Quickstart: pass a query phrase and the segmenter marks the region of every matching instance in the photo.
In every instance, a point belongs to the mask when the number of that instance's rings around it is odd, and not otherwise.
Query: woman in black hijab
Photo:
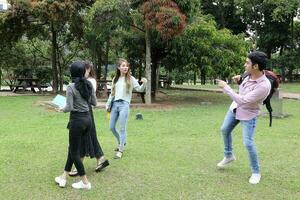
[[[91,117],[89,111],[89,105],[96,105],[96,96],[92,86],[90,82],[84,77],[85,71],[84,63],[81,61],[77,61],[71,64],[70,70],[72,79],[72,83],[68,85],[66,93],[67,99],[66,106],[60,111],[66,112],[70,112],[70,120],[68,125],[69,131],[69,146],[68,155],[65,167],[63,174],[55,178],[55,182],[59,184],[60,187],[65,187],[66,183],[66,178],[68,174],[71,170],[73,163],[77,169],[81,179],[81,181],[72,184],[72,187],[76,189],[91,189],[91,184],[86,177],[85,172],[84,166],[80,158],[80,146],[85,135],[88,134],[91,128]]]

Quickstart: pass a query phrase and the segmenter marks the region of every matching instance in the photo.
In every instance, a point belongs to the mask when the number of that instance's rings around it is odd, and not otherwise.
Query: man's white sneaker
[[[250,184],[258,184],[259,183],[261,178],[261,174],[253,173],[250,178],[249,181]]]
[[[235,156],[233,155],[229,157],[224,157],[222,161],[221,161],[216,165],[220,168],[224,168],[225,167],[230,163],[236,160]]]
[[[61,176],[59,176],[55,178],[55,182],[60,186],[58,187],[65,187],[66,183],[66,179],[61,178]]]
[[[72,187],[76,189],[83,189],[90,190],[91,188],[91,183],[90,182],[86,184],[85,185],[82,181],[78,181],[80,182],[74,183],[73,182]]]

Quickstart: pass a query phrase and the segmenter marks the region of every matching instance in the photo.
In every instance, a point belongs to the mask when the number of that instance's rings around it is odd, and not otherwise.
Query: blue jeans
[[[124,146],[126,142],[126,130],[129,113],[129,103],[125,101],[114,101],[113,104],[111,111],[110,122],[110,129],[116,138],[118,142],[119,146],[119,148],[122,152],[124,150]],[[116,125],[118,118],[119,120],[120,129],[118,132],[116,129]]]
[[[243,132],[243,142],[248,152],[252,173],[260,173],[258,158],[257,159],[257,154],[254,142],[254,136],[256,125],[257,119],[256,117],[250,120],[238,120],[235,118],[235,114],[230,110],[228,110],[228,111],[223,122],[223,124],[221,128],[221,132],[223,136],[224,144],[224,151],[225,157],[229,157],[233,154],[232,141],[232,131],[239,122],[241,123]]]

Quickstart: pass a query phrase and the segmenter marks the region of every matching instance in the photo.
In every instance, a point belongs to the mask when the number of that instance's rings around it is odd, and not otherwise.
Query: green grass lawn
[[[41,106],[38,102],[48,100],[51,97],[0,97],[0,189],[1,199],[9,200],[22,199],[26,200],[30,199],[89,199],[117,199],[140,200],[155,199],[196,199],[212,200],[219,199],[229,200],[260,199],[268,200],[283,199],[300,199],[300,128],[299,124],[300,118],[299,101],[291,100],[284,100],[284,111],[292,116],[284,119],[274,119],[272,128],[268,128],[268,118],[260,117],[256,134],[256,142],[261,163],[262,177],[261,183],[255,186],[249,184],[248,179],[250,172],[246,150],[243,145],[240,126],[234,131],[234,147],[237,160],[231,166],[224,170],[217,170],[216,165],[223,156],[223,145],[219,131],[225,113],[230,103],[229,98],[222,94],[199,92],[187,92],[172,90],[165,90],[163,95],[158,98],[158,102],[173,105],[173,107],[150,109],[131,109],[131,113],[128,126],[127,148],[121,161],[112,159],[116,145],[113,136],[109,130],[106,114],[103,110],[97,109],[95,113],[98,135],[105,153],[111,164],[107,169],[99,173],[94,172],[95,160],[86,159],[84,163],[86,168],[87,175],[92,184],[92,191],[78,191],[71,188],[71,184],[79,178],[69,178],[66,189],[59,188],[54,182],[54,177],[62,173],[67,156],[68,136],[66,126],[68,119],[68,114],[52,112]],[[145,119],[137,122],[134,115],[140,111]]]
[[[300,93],[300,83],[283,83],[279,85],[281,86],[280,87],[282,91],[293,93]]]
[[[281,91],[282,91],[290,93],[300,93],[300,83],[281,83],[280,86]],[[209,84],[203,85],[198,84],[196,85],[184,83],[183,85],[175,85],[175,87],[184,88],[204,89],[217,89],[220,88],[216,85]],[[231,87],[236,89],[238,88],[236,84],[232,84]]]

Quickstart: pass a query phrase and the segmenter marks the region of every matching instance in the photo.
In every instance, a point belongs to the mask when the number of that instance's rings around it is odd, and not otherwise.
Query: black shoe
[[[109,164],[108,160],[105,160],[105,161],[101,163],[96,167],[95,171],[98,172],[99,172],[109,165]]]
[[[78,176],[79,175],[77,170],[75,167],[70,173],[69,171],[69,176],[72,177]]]

